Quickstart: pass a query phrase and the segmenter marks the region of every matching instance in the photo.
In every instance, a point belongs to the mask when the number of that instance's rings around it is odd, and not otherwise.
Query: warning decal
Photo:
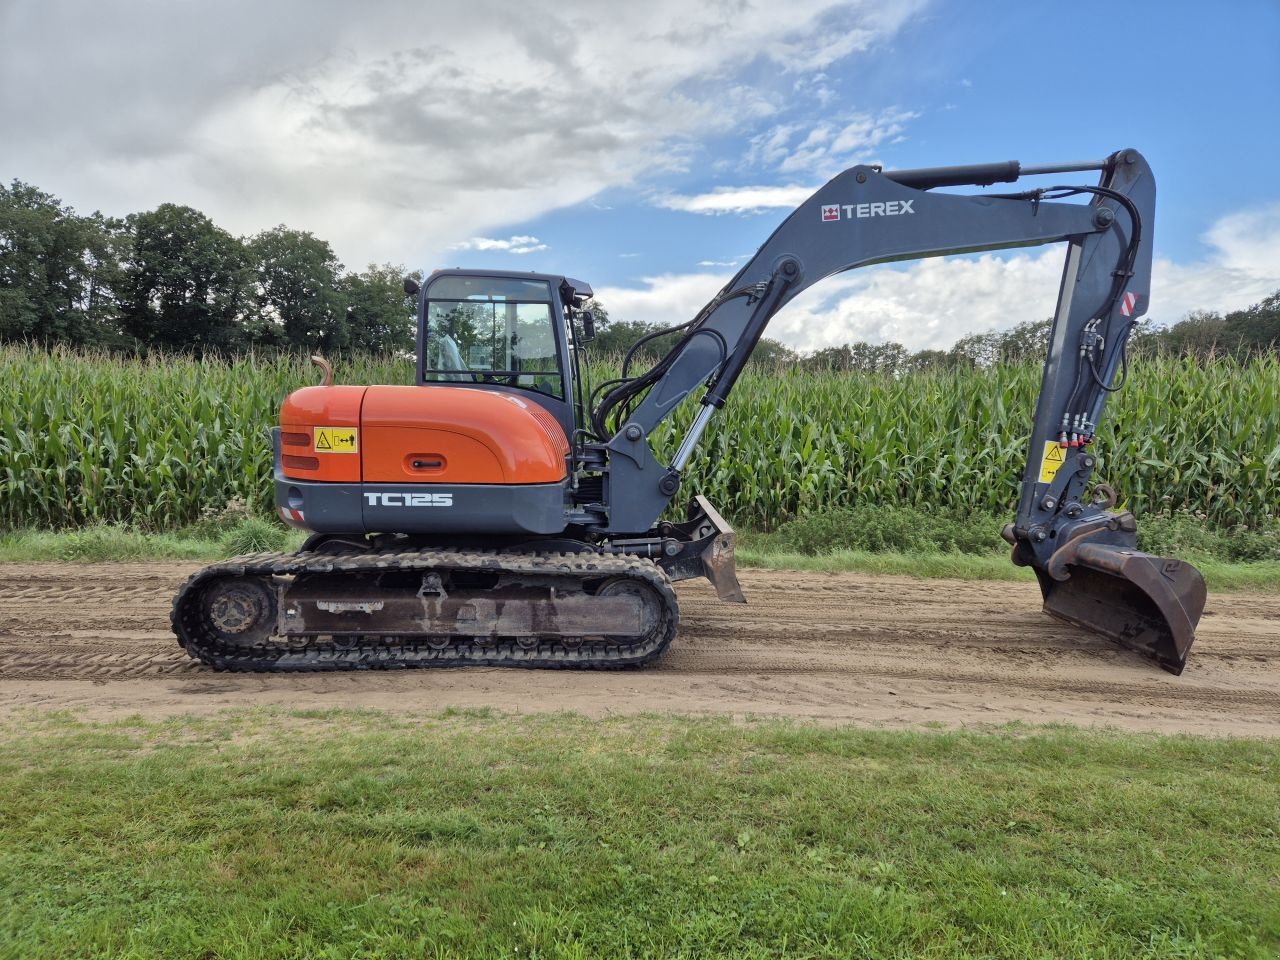
[[[1045,445],[1039,480],[1044,484],[1052,481],[1063,464],[1066,451],[1055,441],[1047,441]]]
[[[358,452],[357,428],[349,427],[315,427],[313,431],[313,442],[314,450],[319,453],[348,453],[353,454]]]

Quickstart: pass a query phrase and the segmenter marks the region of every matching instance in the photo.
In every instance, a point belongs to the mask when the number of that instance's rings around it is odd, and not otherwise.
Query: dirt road
[[[574,710],[593,715],[658,711],[783,715],[883,726],[1066,722],[1145,730],[1280,736],[1280,597],[1256,594],[1212,595],[1186,673],[1176,678],[1101,640],[1040,614],[1035,584],[963,582],[843,574],[742,572],[749,606],[720,605],[705,583],[681,584],[682,624],[678,639],[662,660],[648,669],[605,674],[491,669],[406,671],[329,675],[237,675],[216,673],[186,658],[168,630],[170,597],[192,567],[166,563],[117,565],[0,565],[0,710],[36,707],[73,709],[93,717],[203,713],[240,706],[363,707],[422,712],[482,705],[504,711]]]

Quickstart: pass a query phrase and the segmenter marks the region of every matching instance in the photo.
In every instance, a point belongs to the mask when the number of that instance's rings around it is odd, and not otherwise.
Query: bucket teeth
[[[1069,575],[1066,580],[1057,580],[1038,570],[1046,613],[1098,633],[1149,658],[1174,675],[1181,673],[1206,601],[1206,587],[1201,573],[1191,564],[1114,545],[1078,541],[1065,548],[1072,555],[1056,558]]]

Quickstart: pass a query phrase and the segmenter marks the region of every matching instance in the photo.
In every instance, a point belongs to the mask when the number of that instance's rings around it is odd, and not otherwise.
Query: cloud
[[[652,325],[667,326],[691,319],[724,285],[733,274],[694,273],[690,274],[664,274],[642,278],[642,287],[605,286],[594,289],[595,297],[608,308],[611,317],[619,320],[636,321]]]
[[[1052,313],[1063,263],[1063,251],[1056,249],[1034,254],[924,259],[908,268],[872,267],[848,273],[811,288],[786,307],[770,324],[768,335],[800,350],[810,351],[854,341],[902,343],[913,350],[948,347],[965,334],[1009,327],[1021,321],[1043,319]]]
[[[799,124],[779,125],[753,139],[746,158],[749,164],[775,167],[783,173],[803,172],[826,179],[856,163],[874,161],[873,152],[882,145],[899,142],[903,137],[908,123],[921,115],[916,112],[895,108],[874,114],[854,112],[836,120],[823,120],[805,131]]]
[[[1218,251],[1217,259],[1255,276],[1274,276],[1280,261],[1280,200],[1248,210],[1224,216],[1211,226],[1204,237],[1205,241]]]
[[[887,266],[864,268],[826,280],[801,294],[772,320],[765,334],[804,352],[855,341],[897,341],[912,349],[947,348],[964,335],[1012,327],[1019,322],[1042,320],[1052,315],[1063,266],[1064,249],[1057,245],[1032,253],[925,259],[904,269]],[[1210,252],[1197,262],[1181,263],[1158,257],[1153,265],[1151,321],[1170,325],[1197,308],[1228,311],[1249,306],[1280,288],[1280,202],[1250,212],[1229,214],[1216,221],[1203,236]],[[615,318],[667,325],[692,318],[731,277],[728,273],[706,272],[647,276],[637,288],[615,287],[596,291]]]
[[[701,214],[752,214],[772,209],[793,209],[813,195],[824,180],[859,162],[870,162],[872,150],[884,144],[901,142],[908,122],[920,115],[914,112],[895,109],[876,114],[853,113],[836,122],[824,121],[807,129],[796,123],[776,125],[752,138],[746,156],[746,166],[772,167],[785,174],[798,174],[820,178],[817,185],[723,186],[695,195],[666,194],[655,197],[651,202],[662,208]]]
[[[1192,310],[1211,310],[1227,312],[1254,304],[1280,288],[1280,205],[1280,201],[1220,217],[1201,238],[1210,249],[1209,257],[1194,264],[1178,264],[1165,258],[1157,258],[1153,265],[1152,314],[1156,320],[1168,324],[1175,322]]]
[[[702,214],[756,213],[769,209],[782,208],[791,209],[800,205],[816,191],[817,187],[795,186],[749,186],[745,187],[720,187],[706,193],[690,196],[666,195],[655,198],[654,203],[662,208]]]
[[[471,250],[507,252],[520,255],[543,251],[549,249],[548,245],[541,242],[537,236],[515,235],[504,240],[482,237],[475,237],[450,245],[451,250]]]
[[[661,173],[687,169],[713,139],[746,133],[789,108],[793,81],[890,38],[920,5],[856,0],[790,0],[784,19],[770,5],[614,0],[487,0],[432,6],[429,29],[421,29],[422,5],[403,0],[356,6],[336,0],[282,0],[267,11],[253,0],[204,5],[0,3],[0,176],[34,181],[80,209],[123,214],[169,201],[192,204],[235,233],[252,233],[281,222],[325,236],[346,262],[423,261],[464,238],[483,235]]]

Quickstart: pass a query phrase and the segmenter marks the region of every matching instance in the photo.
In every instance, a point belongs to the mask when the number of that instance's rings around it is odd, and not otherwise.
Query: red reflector
[[[293,469],[313,471],[318,469],[320,464],[318,458],[314,457],[306,457],[290,455],[284,455],[282,459],[284,467]]]
[[[310,446],[311,442],[311,437],[308,433],[288,432],[282,431],[281,436],[282,445],[299,446]]]

